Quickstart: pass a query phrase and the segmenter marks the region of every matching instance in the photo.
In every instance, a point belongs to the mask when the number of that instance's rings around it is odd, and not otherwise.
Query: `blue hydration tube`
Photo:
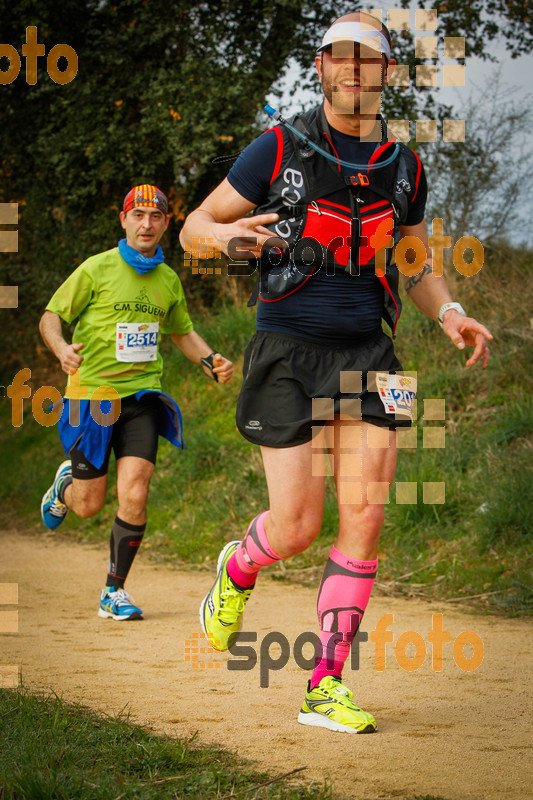
[[[281,114],[268,104],[263,108],[271,117],[287,127],[293,133],[308,146],[318,153],[322,156],[337,164],[352,169],[369,171],[387,166],[397,157],[401,146],[396,142],[392,155],[384,161],[376,164],[357,164],[340,159],[326,151],[312,141],[300,131],[282,118]]]

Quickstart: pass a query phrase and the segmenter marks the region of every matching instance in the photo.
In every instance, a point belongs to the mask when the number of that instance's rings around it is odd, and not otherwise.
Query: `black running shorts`
[[[85,455],[74,446],[70,451],[69,456],[72,462],[72,472],[73,478],[85,480],[103,476],[107,474],[111,450],[114,451],[116,459],[126,456],[133,456],[145,459],[155,464],[157,455],[158,439],[164,412],[158,397],[154,395],[145,395],[138,401],[134,395],[122,398],[120,416],[114,424],[111,440],[102,466],[98,469],[88,461]]]
[[[312,439],[317,426],[322,426],[339,414],[393,429],[410,426],[416,383],[412,378],[394,375],[403,368],[395,355],[392,340],[381,330],[348,349],[310,342],[287,334],[260,331],[255,334],[245,351],[242,388],[238,399],[236,419],[239,431],[249,442],[270,447],[284,448],[306,443]]]

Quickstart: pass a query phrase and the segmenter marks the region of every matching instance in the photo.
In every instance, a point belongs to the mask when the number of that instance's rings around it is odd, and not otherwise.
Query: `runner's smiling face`
[[[146,207],[137,207],[125,213],[121,212],[120,216],[121,224],[126,233],[127,244],[145,256],[152,257],[155,253],[158,245],[169,223],[169,217],[156,208]]]
[[[336,114],[368,114],[366,104],[361,109],[361,98],[364,93],[381,93],[386,82],[387,64],[385,57],[368,48],[352,42],[336,42],[334,46],[326,49],[321,56],[316,57],[315,62],[326,100]],[[376,103],[376,112],[380,109],[376,97]]]

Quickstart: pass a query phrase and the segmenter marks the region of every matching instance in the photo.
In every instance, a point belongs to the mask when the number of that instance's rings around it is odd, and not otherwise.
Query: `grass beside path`
[[[241,799],[253,797],[263,800],[326,800],[333,797],[329,788],[315,783],[294,782],[290,776],[274,776],[250,770],[243,762],[221,749],[199,748],[192,742],[155,735],[141,727],[130,724],[127,718],[100,717],[80,706],[68,705],[56,696],[41,698],[24,691],[0,690],[0,800],[135,800],[179,800],[187,798],[206,800]]]
[[[533,253],[503,248],[487,254],[487,262],[477,277],[456,279],[451,275],[452,293],[471,314],[487,324],[495,336],[489,369],[464,368],[465,355],[454,348],[436,324],[421,315],[406,299],[395,346],[405,369],[418,372],[417,442],[400,451],[395,484],[391,489],[381,543],[378,591],[448,599],[514,616],[533,612],[533,549],[531,515],[533,492],[531,469],[533,445],[533,344],[531,296],[524,290],[533,269]],[[236,304],[212,314],[192,313],[198,329],[210,343],[235,360],[236,379],[224,387],[209,381],[168,342],[164,343],[166,390],[177,399],[183,412],[186,450],[180,453],[162,440],[150,493],[147,534],[140,554],[184,566],[189,564],[213,569],[221,546],[230,539],[241,538],[253,516],[267,507],[268,500],[259,450],[245,441],[236,431],[234,417],[244,347],[254,328],[254,310]],[[23,425],[15,430],[10,424],[10,403],[0,404],[0,446],[4,469],[0,490],[0,504],[7,518],[42,531],[39,514],[40,501],[63,455],[55,427],[43,428],[33,420],[28,400]],[[328,484],[321,536],[306,552],[271,570],[279,578],[317,583],[336,531],[337,511],[333,486]],[[78,520],[72,514],[54,534],[78,541],[107,540],[116,509],[116,491],[112,466],[107,503],[101,513],[91,520]],[[445,419],[432,421],[423,416],[427,399],[445,400]],[[425,503],[423,483],[444,484],[445,503]],[[396,494],[398,483],[416,484],[416,503],[401,504]],[[445,429],[444,447],[438,446],[440,433],[427,430],[433,428]]]

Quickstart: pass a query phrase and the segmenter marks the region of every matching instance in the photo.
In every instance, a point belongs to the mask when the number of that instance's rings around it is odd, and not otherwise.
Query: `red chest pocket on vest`
[[[351,241],[351,213],[348,207],[320,199],[307,207],[307,218],[302,237],[313,239],[326,248],[330,250],[338,264],[345,267],[349,261]]]
[[[349,264],[352,235],[352,221],[350,208],[321,199],[307,207],[307,217],[302,237],[313,239],[330,251],[339,265],[345,267]],[[385,201],[380,201],[368,206],[363,206],[360,215],[361,222],[360,227],[361,235],[357,263],[364,266],[368,264],[375,256],[375,246],[371,246],[371,241],[378,231],[379,226],[385,221],[389,223],[380,228],[378,236],[379,240],[377,250],[381,249],[389,240],[392,233],[393,223],[393,211],[391,205]],[[357,230],[353,233],[357,236]]]

